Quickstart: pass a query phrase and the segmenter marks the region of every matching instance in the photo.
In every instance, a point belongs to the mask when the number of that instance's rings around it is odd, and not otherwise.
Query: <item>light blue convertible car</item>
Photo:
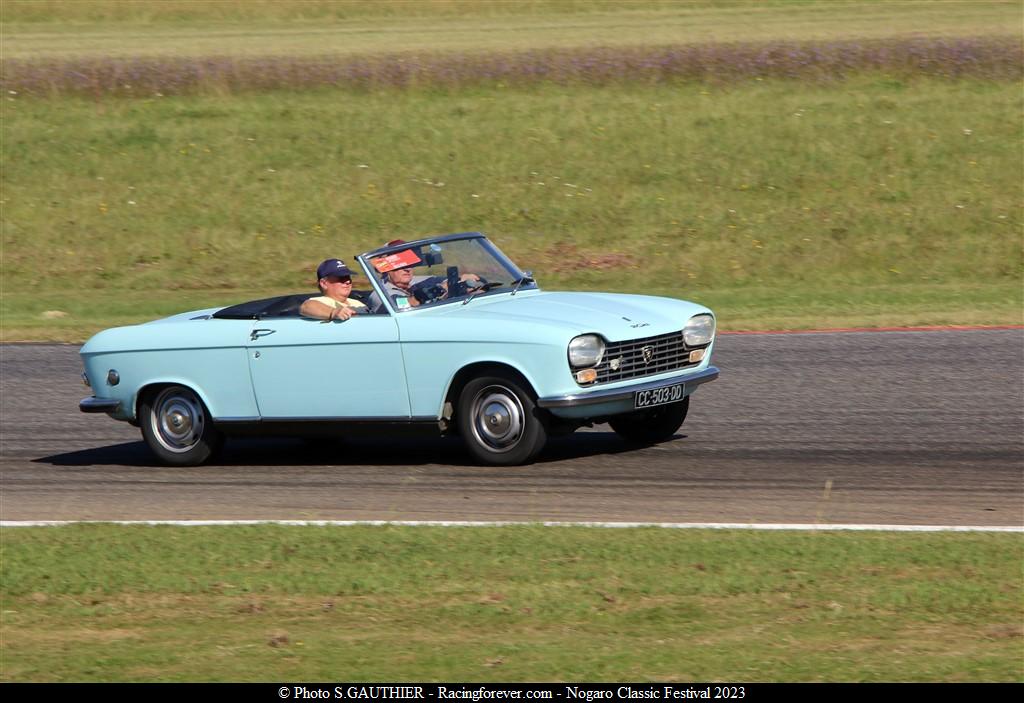
[[[639,295],[541,291],[529,272],[521,270],[480,233],[467,233],[425,238],[374,250],[355,257],[369,287],[350,296],[368,303],[367,312],[340,322],[301,318],[299,305],[316,293],[283,296],[186,313],[144,324],[101,331],[82,346],[83,378],[95,394],[80,401],[80,409],[136,424],[156,457],[169,464],[196,465],[211,459],[227,436],[248,434],[326,437],[419,427],[460,435],[471,455],[484,464],[509,465],[529,462],[551,436],[603,421],[627,441],[648,444],[670,439],[685,420],[692,392],[720,374],[710,363],[716,320],[708,308],[681,300]],[[407,297],[391,296],[383,284],[389,270],[412,267],[415,282]]]

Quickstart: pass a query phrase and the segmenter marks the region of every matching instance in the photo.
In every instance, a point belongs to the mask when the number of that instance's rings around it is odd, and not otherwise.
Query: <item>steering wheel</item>
[[[426,279],[412,286],[409,290],[420,303],[429,303],[442,298],[446,295],[445,288],[441,285],[442,280],[439,276],[434,276]]]
[[[468,281],[467,284],[470,289],[470,294],[482,293],[505,285],[503,282],[497,281],[492,282],[480,277],[478,281]]]

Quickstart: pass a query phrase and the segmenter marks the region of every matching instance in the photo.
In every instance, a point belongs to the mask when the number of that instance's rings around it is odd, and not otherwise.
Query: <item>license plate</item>
[[[683,398],[684,384],[678,384],[652,390],[636,391],[634,394],[634,407],[637,409],[651,407],[681,401]]]

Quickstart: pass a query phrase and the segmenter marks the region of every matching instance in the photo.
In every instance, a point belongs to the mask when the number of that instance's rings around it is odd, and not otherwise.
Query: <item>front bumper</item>
[[[121,406],[121,401],[110,399],[100,399],[93,396],[80,400],[79,407],[81,411],[87,413],[103,413],[112,414],[118,412]]]
[[[538,407],[551,409],[582,408],[592,406],[611,404],[624,401],[631,401],[637,391],[652,390],[684,383],[684,396],[689,395],[698,385],[712,381],[719,377],[719,368],[710,366],[704,370],[694,375],[662,379],[620,388],[601,390],[584,393],[539,398],[537,402]]]

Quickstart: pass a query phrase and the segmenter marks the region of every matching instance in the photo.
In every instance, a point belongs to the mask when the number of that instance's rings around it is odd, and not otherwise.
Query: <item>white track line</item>
[[[285,525],[290,526],[403,526],[426,527],[497,527],[520,526],[618,528],[714,529],[826,531],[953,532],[999,532],[1024,533],[1024,526],[976,526],[920,525],[842,524],[760,523],[680,523],[658,522],[561,522],[555,521],[533,522],[498,521],[443,521],[359,520],[150,520],[128,521],[73,521],[40,520],[36,521],[0,521],[0,527],[41,527],[86,524],[197,526]]]

